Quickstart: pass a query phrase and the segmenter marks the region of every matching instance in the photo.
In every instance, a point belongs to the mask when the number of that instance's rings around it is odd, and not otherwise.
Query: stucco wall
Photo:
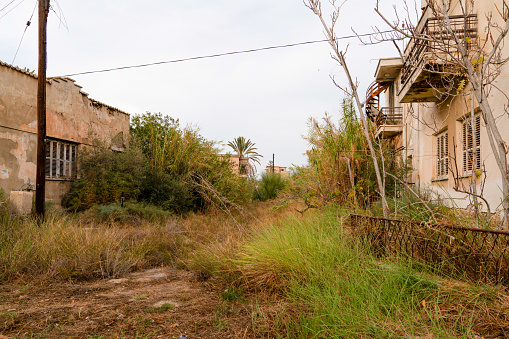
[[[37,141],[37,115],[36,111],[37,101],[37,76],[4,63],[0,62],[0,188],[8,193],[12,190],[17,190],[27,183],[35,184]],[[82,145],[91,145],[98,141],[116,149],[123,149],[128,143],[130,117],[127,113],[89,98],[71,78],[50,78],[47,82],[47,137]],[[59,203],[63,194],[67,191],[70,185],[69,181],[47,179],[46,194],[47,198]]]

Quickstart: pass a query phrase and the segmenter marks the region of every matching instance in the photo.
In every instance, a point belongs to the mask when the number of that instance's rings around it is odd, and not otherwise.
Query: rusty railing
[[[446,28],[442,18],[429,18],[422,29],[417,35],[428,40],[428,41],[416,38],[414,38],[410,41],[411,46],[403,64],[401,72],[401,84],[405,84],[417,68],[425,66],[419,64],[431,61],[446,63],[449,58],[446,54],[457,53],[456,43],[454,39],[454,35],[464,43],[466,48],[470,49],[474,46],[477,35],[477,15],[464,16],[460,15],[458,16],[450,16],[451,29]]]
[[[408,256],[416,260],[438,268],[444,273],[477,281],[509,285],[509,232],[504,231],[462,227],[380,218],[351,214],[351,224],[354,231],[365,238],[371,244],[377,255],[383,255],[391,252]]]
[[[376,124],[377,126],[386,125],[399,125],[403,123],[403,108],[401,107],[383,107],[380,111],[380,112],[376,118]]]

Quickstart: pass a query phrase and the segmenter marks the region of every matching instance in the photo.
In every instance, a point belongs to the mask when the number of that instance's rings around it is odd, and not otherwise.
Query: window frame
[[[55,139],[47,138],[45,142],[46,144],[46,171],[45,176],[46,180],[75,180],[77,176],[78,144],[66,141]]]

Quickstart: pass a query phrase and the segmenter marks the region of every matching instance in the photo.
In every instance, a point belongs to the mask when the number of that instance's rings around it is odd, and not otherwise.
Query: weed
[[[217,331],[220,332],[224,330],[227,326],[227,320],[223,319],[222,319],[216,314],[213,321],[213,324]]]
[[[263,173],[260,181],[258,185],[257,194],[258,194],[257,198],[262,201],[276,198],[279,192],[283,190],[287,184],[287,180],[280,175],[282,174],[276,173]]]
[[[153,323],[155,321],[152,319],[146,318],[141,316],[137,316],[135,319],[138,324],[144,327],[147,327]]]
[[[31,286],[31,284],[26,284],[26,285],[18,287],[18,290],[23,292],[28,290]]]
[[[164,304],[157,308],[158,312],[164,312],[168,310],[172,310],[175,309],[175,305],[170,303],[164,303]]]
[[[0,319],[13,319],[18,317],[18,314],[14,313],[10,311],[5,311],[1,313],[0,314]]]
[[[232,288],[228,288],[230,289],[227,289],[222,293],[220,295],[223,300],[233,302],[239,300],[242,296],[242,291],[238,289]]]
[[[134,295],[133,298],[137,300],[140,300],[147,299],[149,296],[148,292],[147,294],[138,295]]]
[[[190,296],[184,295],[183,295],[179,297],[179,299],[181,302],[185,302],[190,300],[191,299]]]
[[[158,307],[149,307],[147,311],[147,312],[152,313],[156,312],[161,313],[166,312],[166,311],[175,309],[175,305],[170,303],[164,303],[164,304]]]
[[[86,217],[78,216],[64,216],[55,214],[47,217],[43,225],[39,227],[35,220],[29,218],[16,220],[7,224],[9,226],[0,228],[0,273],[5,281],[18,274],[33,276],[44,274],[47,278],[77,279],[110,278],[122,276],[134,268],[163,263],[168,263],[174,255],[171,251],[177,248],[178,237],[175,237],[171,230],[175,223],[156,224],[140,221],[136,227],[122,227],[91,222]],[[21,287],[22,291],[31,286]]]

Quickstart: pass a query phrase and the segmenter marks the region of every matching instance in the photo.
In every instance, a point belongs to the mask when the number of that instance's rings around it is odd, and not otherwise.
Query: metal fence
[[[351,226],[356,233],[366,238],[373,247],[377,255],[383,255],[390,252],[405,255],[422,262],[435,266],[445,273],[474,280],[509,285],[509,232],[503,231],[451,226],[372,217],[352,214],[351,219]]]

